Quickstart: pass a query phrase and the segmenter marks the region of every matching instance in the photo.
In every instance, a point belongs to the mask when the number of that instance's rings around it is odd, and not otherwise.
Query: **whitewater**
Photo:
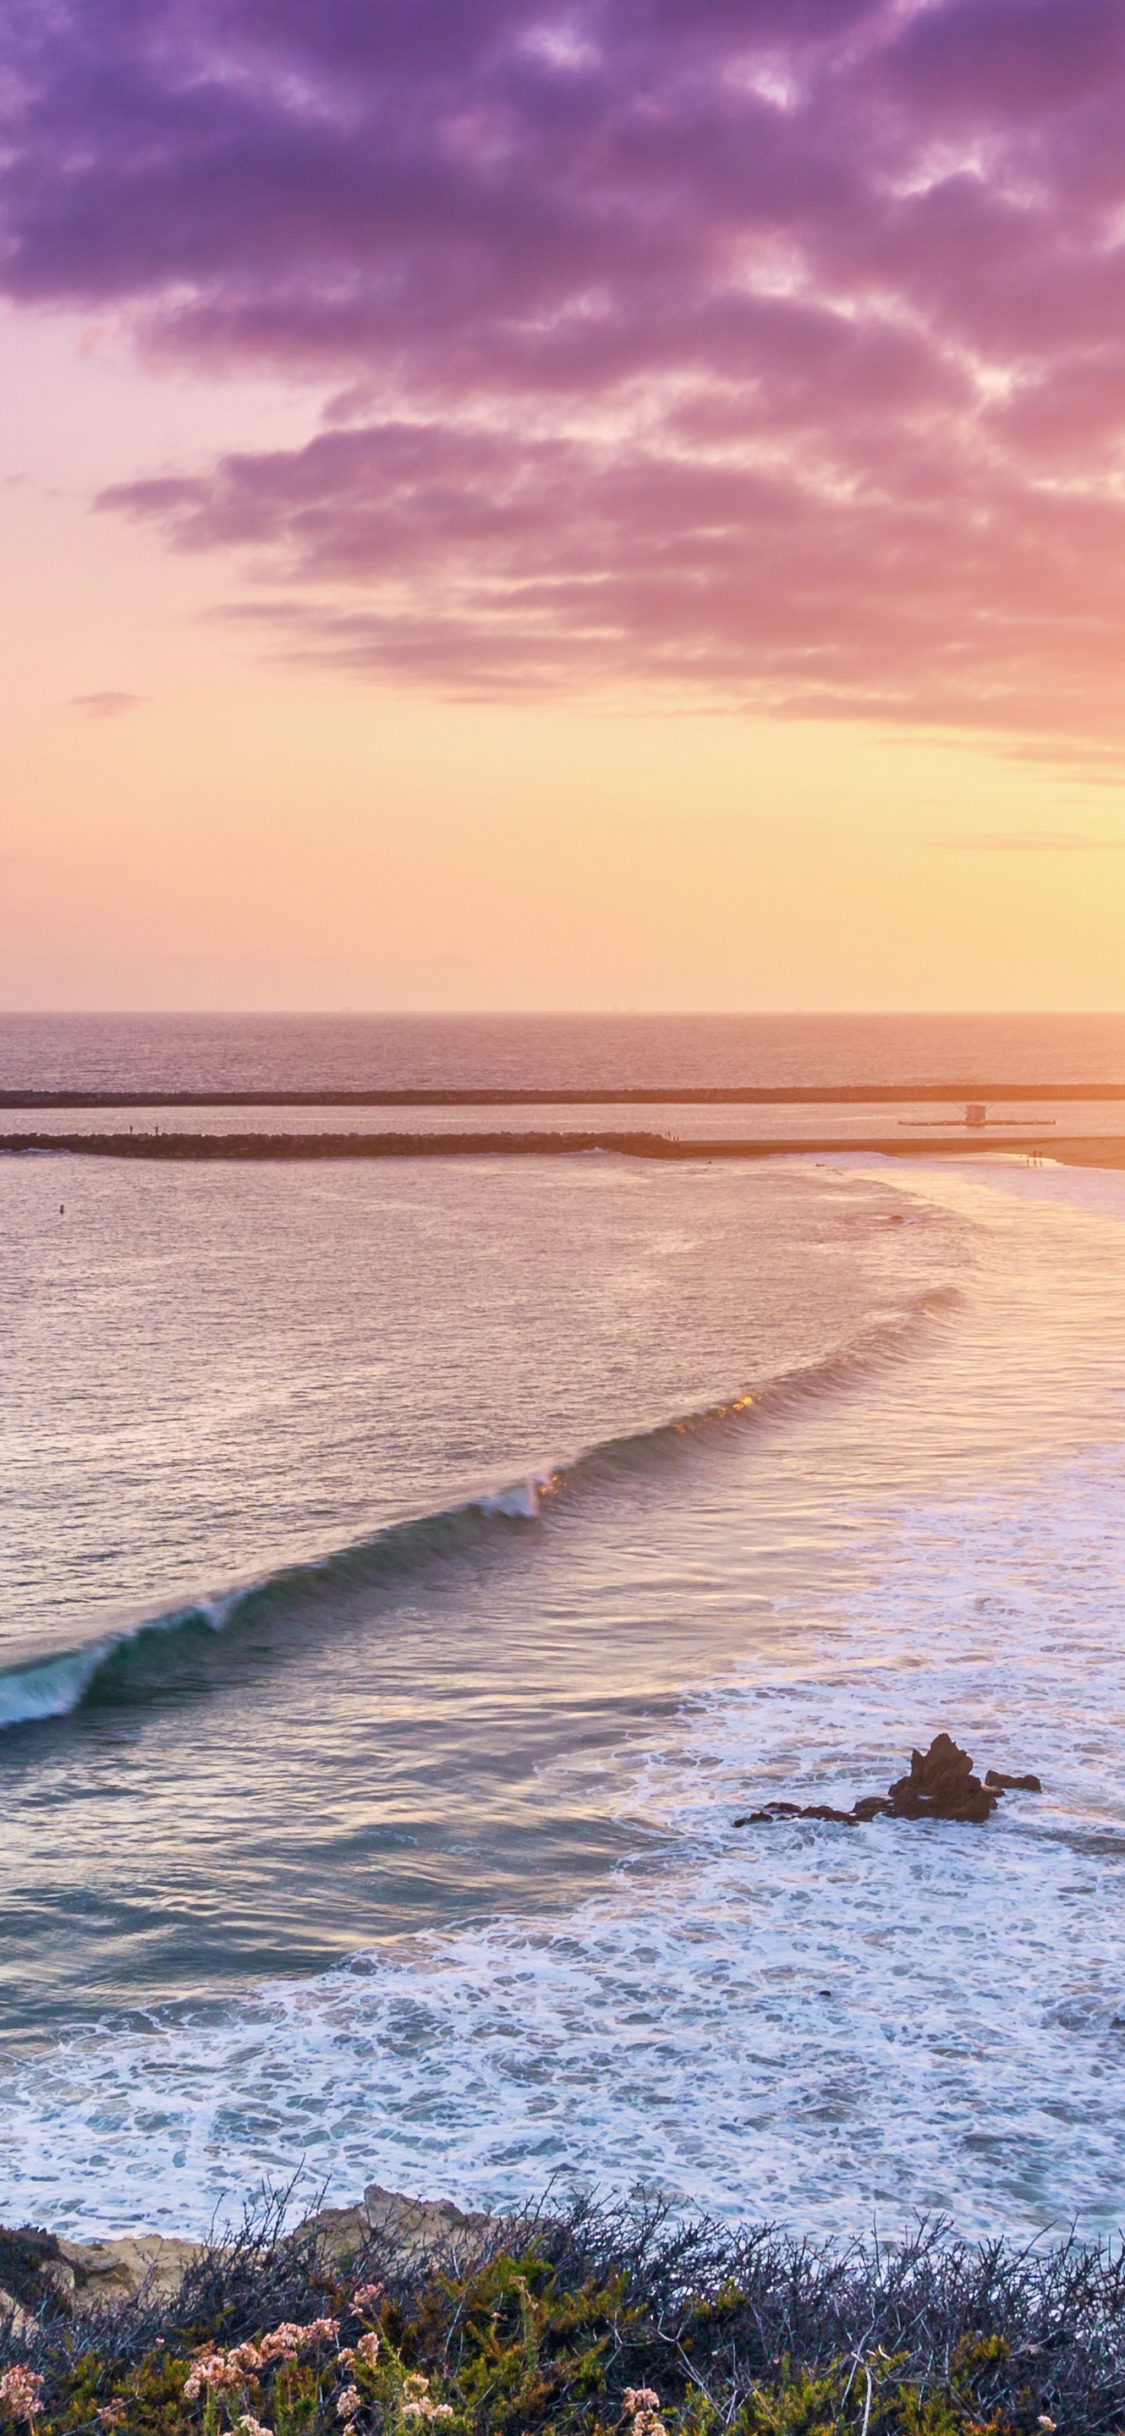
[[[25,1534],[4,1581],[7,2039],[0,2050],[0,2214],[87,2230],[200,2228],[295,2176],[294,2208],[371,2180],[478,2205],[530,2198],[552,2179],[807,2229],[893,2233],[918,2214],[947,2213],[963,2232],[1121,2224],[1125,1947],[1121,1932],[1125,1181],[1012,1162],[301,1182],[267,1260],[256,1179],[90,1179],[95,1195],[132,1195],[131,1238],[152,1262],[138,1197],[149,1193],[165,1287],[199,1272],[200,1197],[227,1248],[223,1292],[146,1343],[87,1226],[57,1328],[59,1358],[96,1407],[98,1442],[74,1453],[57,1414],[20,1444],[7,1400]],[[898,1774],[912,1744],[947,1726],[983,1765],[1036,1769],[1042,1797],[1010,1797],[987,1828],[732,1823],[763,1799],[847,1801]],[[379,1306],[403,1327],[393,1394],[372,1393],[359,1330],[375,1246],[407,1244]],[[477,1318],[504,1196],[507,1291],[524,1328],[490,1371]],[[169,1475],[139,1419],[148,1365],[179,1413],[184,1463]],[[91,1328],[127,1352],[118,1404],[90,1384]],[[26,1243],[47,1226],[54,1182],[21,1184]],[[259,1350],[258,1404],[247,1394],[243,1331]],[[423,1388],[410,1370],[425,1325],[432,1360]],[[121,1202],[100,1204],[106,1244],[121,1235]],[[329,1388],[333,1352],[351,1348],[342,1395]]]

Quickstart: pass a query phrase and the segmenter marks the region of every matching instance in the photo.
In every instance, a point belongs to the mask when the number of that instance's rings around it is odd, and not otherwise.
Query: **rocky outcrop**
[[[762,1823],[780,1823],[787,1819],[813,1819],[852,1826],[860,1823],[858,1805],[849,1813],[825,1804],[804,1806],[777,1799],[755,1811],[735,1819],[734,1824],[736,1828]],[[879,1807],[886,1807],[879,1796]]]
[[[0,2230],[0,2328],[21,2336],[32,2331],[42,2311],[53,2308],[71,2314],[116,2301],[174,2299],[189,2268],[204,2254],[205,2244],[161,2235],[125,2235],[79,2243],[36,2227]],[[498,2220],[482,2213],[461,2211],[451,2200],[422,2201],[371,2183],[356,2206],[323,2209],[299,2225],[287,2239],[296,2244],[312,2238],[327,2262],[343,2267],[376,2237],[388,2252],[411,2265],[432,2256],[445,2256],[462,2268],[486,2248]]]
[[[888,1815],[912,1819],[927,1817],[980,1824],[992,1814],[1002,1797],[999,1790],[986,1787],[973,1772],[972,1758],[945,1732],[937,1734],[925,1755],[913,1749],[909,1774],[895,1781],[888,1790]]]
[[[0,2227],[0,2313],[13,2319],[17,2333],[48,2304],[68,2310],[112,2299],[132,2298],[143,2290],[150,2299],[170,2298],[178,2290],[187,2269],[202,2252],[199,2243],[157,2235],[125,2236],[79,2243],[32,2226],[13,2231]]]
[[[451,2249],[464,2262],[474,2251],[486,2247],[497,2220],[484,2213],[463,2211],[450,2200],[430,2201],[416,2200],[373,2183],[366,2185],[361,2203],[351,2208],[324,2208],[295,2230],[294,2241],[312,2234],[334,2264],[344,2264],[375,2236],[408,2264]]]
[[[973,1759],[944,1731],[934,1737],[927,1752],[912,1751],[909,1773],[893,1782],[886,1793],[860,1797],[849,1813],[824,1804],[803,1807],[786,1801],[774,1801],[733,1821],[736,1827],[777,1822],[790,1818],[820,1820],[852,1826],[867,1823],[881,1816],[915,1820],[925,1818],[977,1824],[987,1821],[1006,1791],[1041,1792],[1042,1786],[1038,1776],[1004,1774],[990,1768],[983,1781],[973,1772]]]
[[[73,2275],[72,2294],[88,2302],[116,2296],[131,2297],[143,2288],[151,2298],[171,2297],[178,2289],[188,2267],[201,2255],[201,2245],[186,2240],[155,2235],[98,2240],[83,2245],[60,2238],[61,2265]]]

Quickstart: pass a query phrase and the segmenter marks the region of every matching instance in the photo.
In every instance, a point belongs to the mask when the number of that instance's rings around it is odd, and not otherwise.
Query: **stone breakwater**
[[[1045,1137],[1041,1131],[1006,1134],[1002,1146],[986,1138],[928,1138],[923,1148],[914,1137],[830,1134],[810,1136],[713,1138],[615,1130],[321,1133],[107,1132],[103,1133],[17,1132],[0,1133],[0,1156],[53,1155],[164,1162],[357,1160],[481,1156],[570,1156],[598,1152],[654,1161],[743,1160],[836,1155],[889,1157],[900,1161],[940,1158],[964,1159],[997,1153],[1048,1156],[1052,1162],[1109,1166],[1125,1164],[1125,1136]]]

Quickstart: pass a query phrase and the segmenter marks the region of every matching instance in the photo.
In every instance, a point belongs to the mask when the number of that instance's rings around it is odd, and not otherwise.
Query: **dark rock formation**
[[[892,1806],[888,1796],[871,1795],[862,1798],[855,1803],[853,1813],[857,1822],[866,1823],[878,1816],[889,1813]]]
[[[805,1807],[782,1801],[772,1801],[762,1809],[735,1820],[734,1825],[738,1827],[753,1823],[773,1823],[786,1818],[809,1818],[852,1826],[859,1823],[858,1811],[845,1812],[824,1804]]]
[[[1042,1791],[1040,1780],[1034,1775],[1015,1776],[989,1770],[983,1782],[973,1772],[972,1758],[945,1732],[936,1735],[926,1753],[913,1749],[909,1774],[896,1780],[885,1795],[871,1795],[860,1798],[848,1813],[823,1804],[805,1807],[777,1799],[733,1822],[736,1827],[760,1823],[776,1823],[785,1818],[814,1819],[850,1825],[866,1823],[880,1816],[910,1819],[930,1818],[967,1823],[985,1823],[1006,1791]]]
[[[986,1820],[999,1803],[1000,1792],[987,1788],[973,1772],[972,1758],[944,1732],[935,1736],[927,1753],[912,1750],[910,1774],[899,1779],[889,1788],[890,1815],[914,1818],[926,1816],[975,1823]]]

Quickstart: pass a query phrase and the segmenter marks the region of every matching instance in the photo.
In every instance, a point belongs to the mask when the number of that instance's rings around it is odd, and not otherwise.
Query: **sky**
[[[1122,0],[12,0],[0,36],[0,634],[4,689],[0,856],[0,1003],[8,1007],[1122,1008],[1125,1001],[1125,4]]]

